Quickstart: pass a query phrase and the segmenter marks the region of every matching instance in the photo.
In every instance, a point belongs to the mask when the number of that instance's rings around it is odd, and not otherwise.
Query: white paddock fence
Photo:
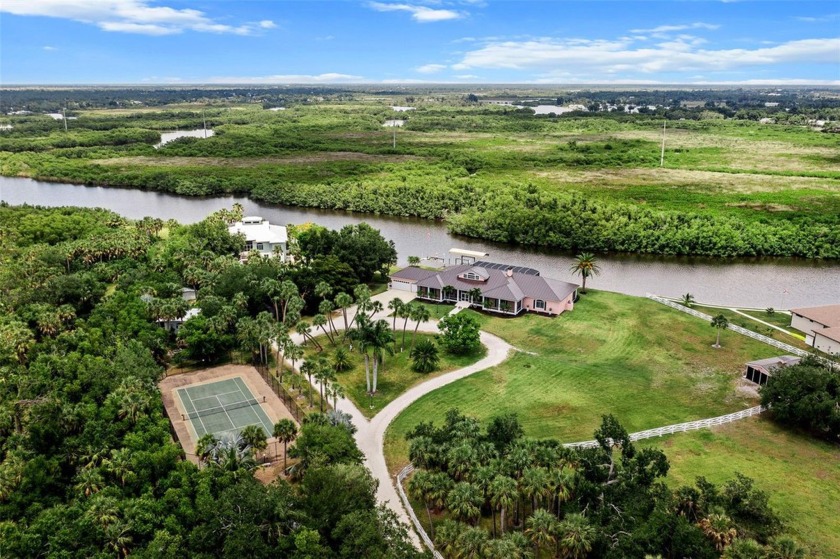
[[[802,357],[806,357],[813,354],[795,347],[736,325],[729,322],[728,329],[778,348],[790,354]],[[647,293],[647,298],[663,304],[680,311],[702,319],[708,322],[712,321],[713,317],[690,308],[665,298]]]
[[[661,427],[633,433],[629,435],[630,441],[635,441],[677,433],[709,428],[739,420],[759,414],[768,409],[763,406],[756,406],[751,408],[730,414],[721,416]],[[563,446],[574,448],[593,448],[598,446],[598,442],[594,440],[566,444]]]
[[[721,416],[661,427],[633,433],[629,435],[631,441],[635,441],[683,432],[704,429],[736,421],[759,414],[768,409],[763,406],[756,406],[741,411]],[[416,530],[424,544],[431,550],[435,559],[444,559],[442,555],[435,550],[434,544],[423,528],[412,507],[403,487],[403,480],[414,472],[414,466],[410,463],[397,474],[397,490],[401,500]],[[565,447],[581,449],[597,447],[599,443],[594,440],[563,444]]]
[[[397,490],[404,507],[408,514],[417,532],[424,543],[432,553],[435,559],[444,559],[442,555],[436,550],[433,542],[425,531],[416,515],[406,494],[403,487],[403,480],[414,471],[414,466],[410,463],[398,473],[396,477],[397,481]]]

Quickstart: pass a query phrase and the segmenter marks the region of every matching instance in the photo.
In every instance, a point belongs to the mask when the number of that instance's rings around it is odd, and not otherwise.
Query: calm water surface
[[[381,231],[385,237],[394,240],[402,264],[411,256],[448,256],[447,251],[454,247],[488,252],[487,260],[537,268],[545,276],[575,282],[569,270],[573,260],[572,255],[541,249],[493,243],[452,235],[442,223],[410,218],[397,218],[337,211],[295,208],[262,204],[240,197],[193,198],[131,189],[106,188],[42,182],[19,178],[0,177],[0,199],[14,205],[21,205],[104,207],[132,219],[149,216],[189,223],[199,221],[212,212],[238,202],[244,206],[246,215],[260,215],[278,224],[314,222],[330,228],[336,228],[364,221]],[[750,259],[722,260],[625,255],[599,255],[601,274],[587,282],[592,287],[641,296],[648,292],[677,297],[689,291],[699,301],[712,304],[733,305],[783,309],[840,302],[840,262],[797,259]]]
[[[161,132],[161,142],[155,145],[154,147],[158,148],[177,139],[184,137],[207,138],[214,135],[214,131],[209,129],[199,129],[195,130],[187,130],[181,131]]]

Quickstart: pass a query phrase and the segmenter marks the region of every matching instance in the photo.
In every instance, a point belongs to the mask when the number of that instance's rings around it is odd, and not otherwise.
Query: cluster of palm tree
[[[475,420],[450,411],[441,430],[421,425],[410,436],[410,458],[417,469],[407,485],[410,495],[425,505],[432,537],[447,556],[484,558],[541,556],[541,550],[554,549],[556,556],[574,558],[583,557],[591,550],[596,532],[585,517],[567,511],[563,505],[574,497],[575,470],[568,451],[554,441],[534,441],[521,439],[521,431],[513,429],[518,435],[505,440],[483,435],[480,424]],[[442,524],[439,530],[434,525],[432,512],[439,513],[448,512],[450,522]],[[476,526],[485,513],[491,517],[491,532]],[[534,555],[529,554],[528,546],[532,546]]]
[[[69,271],[73,263],[80,260],[86,267],[98,262],[110,261],[114,259],[125,258],[139,259],[145,254],[151,243],[149,236],[139,231],[123,228],[109,230],[99,235],[86,237],[67,244],[64,258],[66,267]]]

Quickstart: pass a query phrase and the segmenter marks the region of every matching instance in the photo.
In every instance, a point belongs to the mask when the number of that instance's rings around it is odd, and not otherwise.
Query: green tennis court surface
[[[245,384],[241,376],[221,381],[176,389],[186,412],[185,420],[189,420],[196,435],[196,439],[207,433],[217,436],[226,432],[238,432],[248,425],[260,425],[269,436],[273,430],[273,425],[260,404]]]

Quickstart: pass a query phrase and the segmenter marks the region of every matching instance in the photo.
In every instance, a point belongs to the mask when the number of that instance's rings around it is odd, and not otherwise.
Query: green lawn
[[[692,484],[697,476],[704,476],[712,482],[721,483],[733,477],[735,472],[740,472],[754,479],[759,488],[769,493],[772,506],[783,518],[792,534],[809,547],[814,557],[840,557],[840,447],[783,429],[765,417],[747,419],[711,431],[705,430],[641,442],[638,444],[658,447],[665,451],[671,465],[668,480],[671,485]]]
[[[603,414],[613,413],[630,432],[723,414],[755,405],[755,400],[735,390],[745,362],[777,354],[774,348],[733,332],[722,332],[720,351],[711,347],[716,335],[710,324],[646,299],[590,290],[571,311],[555,319],[531,314],[510,320],[476,313],[484,329],[503,338],[516,347],[536,354],[517,353],[502,365],[451,384],[421,398],[394,421],[386,437],[386,457],[393,469],[406,463],[407,448],[402,437],[419,422],[442,417],[447,410],[454,407],[484,420],[503,412],[517,412],[529,437],[555,437],[567,442],[590,439]]]
[[[692,308],[711,316],[724,315],[730,323],[737,325],[760,334],[802,349],[809,349],[809,347],[804,341],[804,337],[798,337],[786,334],[775,329],[762,324],[728,309],[724,309],[711,307],[705,307],[701,305],[693,305]],[[790,316],[777,313],[771,316],[762,311],[742,311],[751,316],[769,323],[785,328],[790,329]],[[780,317],[787,317],[781,320]]]
[[[366,391],[365,373],[363,356],[357,351],[353,351],[349,354],[353,367],[348,371],[338,374],[337,379],[345,391],[347,397],[369,418],[374,416],[393,400],[412,386],[434,377],[469,365],[481,359],[486,353],[486,348],[482,347],[480,351],[470,355],[456,356],[440,351],[440,367],[432,373],[424,374],[414,372],[411,368],[412,361],[409,356],[412,333],[409,327],[406,337],[406,347],[404,351],[399,351],[402,333],[398,323],[397,341],[398,345],[395,355],[386,355],[383,367],[379,369],[377,392],[373,397],[369,397]],[[325,335],[316,338],[324,348],[324,354],[331,360],[337,346],[332,346]],[[417,340],[435,338],[432,334],[417,333]],[[311,346],[307,351],[307,356],[317,353]],[[346,342],[342,347],[349,347]]]

